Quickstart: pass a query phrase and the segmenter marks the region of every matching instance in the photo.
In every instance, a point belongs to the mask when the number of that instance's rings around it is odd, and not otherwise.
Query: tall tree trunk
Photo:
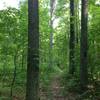
[[[49,56],[49,67],[52,67],[53,65],[53,53],[52,55],[53,49],[53,22],[54,22],[53,18],[53,14],[55,7],[55,0],[50,0],[50,31],[51,29],[50,34],[50,43]]]
[[[27,81],[26,96],[26,100],[39,100],[39,20],[38,5],[38,0],[28,0],[28,57],[27,61],[28,59],[27,64]]]
[[[76,0],[75,3],[75,34],[76,32],[75,37],[77,39],[75,39],[78,46],[79,40],[79,32],[80,34],[79,26],[80,28],[79,21],[79,0]]]
[[[81,16],[81,34],[80,43],[81,41],[80,48],[80,77],[81,87],[82,89],[86,89],[86,87],[88,83],[88,72],[87,68],[88,64],[87,60],[88,48],[88,44],[87,37],[88,39],[87,34],[87,27],[88,13],[88,9],[87,4],[88,6],[88,0],[82,0],[82,4],[80,5],[82,5]]]
[[[79,16],[80,8],[79,10],[80,3],[79,5],[80,1],[81,0],[75,0],[75,65],[76,67],[75,72],[79,70],[79,67],[76,66],[79,66],[80,57],[77,55],[80,55],[80,41],[79,43],[80,37],[80,20]]]
[[[69,45],[69,73],[72,74],[74,73],[75,69],[75,57],[74,53],[75,49],[75,26],[74,22],[75,24],[75,19],[74,6],[74,0],[70,0],[70,32]]]

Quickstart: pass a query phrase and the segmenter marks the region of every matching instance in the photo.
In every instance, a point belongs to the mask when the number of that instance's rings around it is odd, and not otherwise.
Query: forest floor
[[[56,74],[54,74],[51,79],[51,81],[49,87],[46,87],[49,89],[46,91],[41,91],[41,95],[40,98],[41,96],[40,100],[76,100],[75,97],[76,99],[77,95],[76,93],[68,93],[65,97],[63,94],[64,87],[62,86],[61,85],[61,76],[58,74],[54,75]]]
[[[86,91],[82,93],[81,94],[78,90],[77,92],[73,90],[71,91],[66,90],[64,86],[61,84],[63,83],[62,74],[57,73],[53,73],[51,76],[51,79],[49,84],[46,88],[46,90],[40,92],[41,95],[39,96],[41,97],[40,100],[100,100],[100,86],[99,88],[100,84],[98,83],[99,84],[95,86],[98,86],[93,88],[92,87],[90,88]],[[66,82],[66,84],[69,83],[71,82]],[[92,86],[93,86],[93,84],[89,85]]]
[[[46,78],[49,80],[49,84],[47,85],[43,84],[43,86],[40,86],[40,100],[100,100],[100,98],[98,99],[75,99],[80,96],[79,95],[79,94],[75,92],[68,92],[68,90],[66,94],[64,94],[64,91],[65,87],[60,83],[63,83],[62,80],[63,82],[62,78],[62,74],[56,73],[52,73],[49,78]],[[25,89],[26,89],[25,84],[21,84],[17,83],[16,84],[13,88],[13,93],[12,100],[25,100],[25,92],[26,94]],[[3,82],[0,83],[0,100],[11,100],[10,96],[11,88],[9,84],[8,86],[8,84],[10,80],[9,81],[7,80],[6,79],[5,84],[2,85],[1,83]],[[19,80],[18,78],[17,82]]]
[[[46,88],[46,91],[43,87],[42,90],[41,92],[40,90],[40,100],[75,100],[75,93],[70,93],[66,96],[64,96],[62,90],[63,92],[64,87],[62,87],[60,83],[61,83],[61,76],[56,73],[56,74],[51,75],[51,79],[49,84]],[[13,90],[13,95],[12,100],[25,100],[25,88],[24,90],[25,87],[20,85],[19,83],[19,86],[16,85]],[[10,96],[11,88],[9,85],[8,87],[6,83],[4,86],[0,85],[0,100],[11,100]]]

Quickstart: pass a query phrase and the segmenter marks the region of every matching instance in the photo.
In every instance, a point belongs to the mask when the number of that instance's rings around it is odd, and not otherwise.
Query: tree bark
[[[88,64],[87,58],[88,52],[88,43],[87,28],[87,24],[88,20],[87,22],[88,18],[88,9],[87,4],[88,6],[88,0],[82,0],[82,4],[81,17],[81,30],[80,45],[80,79],[81,87],[82,89],[86,89],[88,82],[88,72],[87,68]]]
[[[72,74],[74,73],[75,69],[75,56],[74,54],[75,50],[75,16],[74,7],[75,9],[74,4],[74,0],[70,0],[70,32],[69,45],[69,73]]]
[[[75,36],[76,40],[75,40],[78,46],[79,40],[79,36],[80,30],[79,31],[80,27],[79,23],[80,25],[79,20],[79,0],[76,0],[75,5],[75,34],[76,32]]]
[[[52,55],[53,51],[53,21],[54,23],[53,15],[55,8],[55,1],[57,0],[50,0],[50,43],[49,56],[49,67],[52,67],[53,65],[53,53]]]
[[[39,13],[38,8],[38,0],[28,0],[28,52],[27,67],[27,81],[26,96],[26,100],[39,100],[39,15],[38,11]]]

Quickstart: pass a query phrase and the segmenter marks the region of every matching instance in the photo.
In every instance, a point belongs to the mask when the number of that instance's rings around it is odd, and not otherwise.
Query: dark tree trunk
[[[88,44],[87,37],[88,39],[87,34],[87,27],[88,13],[88,8],[87,10],[88,6],[87,8],[88,2],[88,0],[82,0],[82,4],[81,19],[81,33],[80,44],[81,42],[80,47],[80,77],[81,87],[82,89],[86,89],[86,88],[88,81],[88,72],[87,68],[88,64],[87,60],[88,48]]]
[[[75,69],[75,57],[74,53],[75,49],[75,19],[74,15],[75,17],[74,8],[74,0],[70,0],[70,32],[69,45],[69,73],[72,74],[74,73]]]
[[[79,28],[80,30],[79,26],[80,27],[79,23],[80,25],[79,20],[79,0],[76,0],[75,5],[75,34],[76,32],[75,36],[76,40],[75,40],[78,46],[79,40],[79,35],[80,31]]]
[[[28,0],[28,52],[27,67],[27,81],[26,96],[26,100],[39,100],[39,22],[38,7],[38,0]]]

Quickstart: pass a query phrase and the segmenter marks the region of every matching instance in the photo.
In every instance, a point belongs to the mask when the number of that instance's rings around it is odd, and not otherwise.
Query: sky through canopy
[[[0,10],[4,9],[8,7],[13,7],[18,8],[19,2],[22,0],[0,0]]]

